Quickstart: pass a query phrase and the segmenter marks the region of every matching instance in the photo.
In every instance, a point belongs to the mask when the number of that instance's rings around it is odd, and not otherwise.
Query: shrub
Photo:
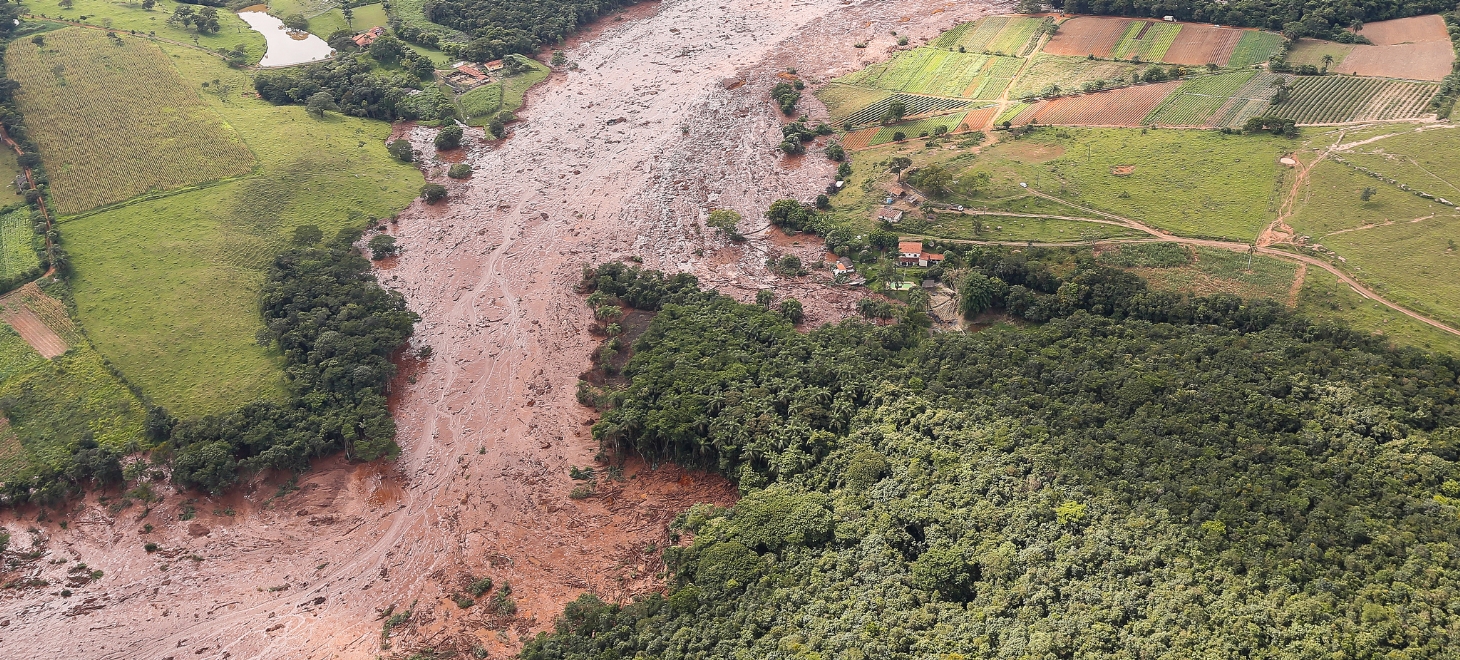
[[[387,150],[392,156],[403,162],[412,162],[414,155],[413,149],[411,144],[408,140],[402,139],[398,139],[389,143]]]
[[[397,254],[399,249],[395,237],[387,234],[380,234],[371,238],[368,243],[368,247],[371,252],[372,259],[376,260],[380,260]]]
[[[419,197],[429,204],[432,204],[443,199],[447,196],[447,191],[443,185],[429,183],[422,186]]]
[[[780,305],[780,313],[794,324],[800,324],[804,319],[804,313],[802,304],[797,299],[789,298],[782,301]]]
[[[473,171],[471,165],[464,163],[452,164],[448,171],[448,177],[455,179],[466,179],[470,177]]]
[[[479,597],[485,594],[491,590],[493,586],[492,578],[486,577],[475,581],[469,586],[468,591],[475,597]]]
[[[449,150],[458,148],[461,144],[464,132],[461,126],[453,121],[439,131],[434,140],[434,144],[437,150]]]

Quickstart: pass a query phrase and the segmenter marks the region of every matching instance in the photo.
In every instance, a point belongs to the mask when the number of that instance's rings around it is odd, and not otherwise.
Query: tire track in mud
[[[601,481],[599,498],[571,501],[567,466],[591,464],[596,448],[586,429],[594,416],[575,402],[574,387],[598,340],[586,332],[592,318],[573,290],[581,265],[638,255],[646,267],[692,272],[744,299],[766,285],[801,296],[812,320],[832,320],[853,309],[854,295],[766,275],[760,260],[779,244],[770,233],[752,236],[748,246],[730,248],[701,225],[709,206],[738,209],[752,226],[774,198],[815,196],[830,178],[833,165],[821,157],[785,161],[776,151],[783,119],[767,97],[776,73],[793,66],[814,83],[862,67],[864,58],[885,59],[897,33],[917,40],[997,9],[986,5],[917,1],[680,0],[662,3],[650,17],[616,24],[566,53],[580,70],[557,74],[532,93],[510,140],[485,146],[475,130],[466,157],[476,172],[468,181],[439,180],[452,191],[447,203],[409,208],[392,230],[404,250],[393,267],[377,272],[383,283],[402,292],[422,318],[415,341],[436,353],[395,396],[402,456],[383,478],[377,466],[349,466],[337,458],[321,460],[292,493],[275,495],[276,481],[196,503],[198,534],[176,518],[186,496],[170,494],[148,519],[160,528],[143,536],[133,509],[108,518],[91,498],[86,505],[96,524],[45,527],[51,549],[107,571],[93,590],[101,607],[74,617],[63,600],[37,590],[0,600],[0,647],[28,657],[365,658],[380,655],[381,609],[415,607],[415,616],[393,636],[391,653],[425,647],[462,650],[479,643],[497,657],[513,651],[522,634],[544,629],[565,603],[587,589],[613,600],[657,587],[662,564],[646,543],[664,547],[664,524],[694,501],[733,502],[735,489],[719,478],[629,463],[627,482]],[[487,616],[485,603],[464,611],[447,600],[467,573],[512,583],[519,613],[510,619]],[[408,136],[431,158],[430,130],[412,128]],[[737,261],[708,266],[716,251],[737,251]],[[819,102],[806,93],[801,109],[824,118]],[[383,479],[402,494],[375,503]],[[145,554],[145,540],[159,542],[167,556]],[[237,510],[236,517],[208,514],[218,506]]]

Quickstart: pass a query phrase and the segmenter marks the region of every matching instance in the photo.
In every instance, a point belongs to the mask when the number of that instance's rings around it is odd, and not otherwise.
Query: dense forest
[[[1171,2],[1162,0],[1065,0],[1051,4],[1069,13],[1081,13],[1145,17],[1173,16],[1178,20],[1262,28],[1282,32],[1291,38],[1305,37],[1344,38],[1342,30],[1360,23],[1444,12],[1455,8],[1454,3],[1437,0],[1411,0],[1403,2],[1375,0],[1212,0]]]
[[[327,93],[340,112],[354,116],[385,120],[406,119],[432,120],[452,116],[456,112],[450,101],[432,89],[432,94],[421,93],[422,80],[431,80],[435,68],[426,59],[401,46],[397,61],[411,73],[375,74],[369,62],[356,54],[343,54],[336,58],[308,65],[260,71],[254,77],[254,87],[262,99],[277,104],[307,104],[316,94]],[[399,43],[394,37],[380,43]]]
[[[632,0],[535,0],[529,3],[518,0],[430,0],[423,6],[427,20],[468,33],[473,38],[461,52],[464,59],[479,61],[495,59],[511,53],[529,54],[544,45],[557,43],[585,24],[614,9],[633,4]]]
[[[146,429],[158,463],[170,458],[174,483],[217,493],[232,485],[245,470],[306,470],[310,459],[345,449],[354,458],[368,460],[397,453],[394,422],[386,406],[385,388],[397,371],[389,357],[408,340],[418,316],[408,310],[400,293],[380,288],[371,272],[369,262],[352,247],[360,232],[347,230],[320,246],[312,241],[278,255],[268,275],[259,303],[264,324],[258,340],[278,347],[282,351],[288,396],[285,402],[255,401],[229,413],[178,421],[158,406],[148,410]],[[72,457],[65,466],[35,465],[2,485],[0,503],[16,506],[28,503],[52,505],[88,486],[108,486],[123,481],[122,455],[83,438],[71,447]]]
[[[629,383],[597,399],[606,409],[593,431],[607,449],[714,468],[737,480],[745,497],[731,509],[697,505],[673,523],[669,591],[618,606],[585,594],[522,652],[522,658],[792,658],[1133,657],[1394,658],[1453,657],[1460,642],[1460,406],[1459,363],[1452,357],[1389,348],[1381,339],[1307,321],[1272,305],[1223,296],[1192,298],[1149,292],[1141,280],[1092,260],[1043,259],[1045,251],[974,250],[963,255],[963,295],[1042,323],[1006,324],[976,333],[927,335],[911,310],[889,325],[850,321],[799,334],[780,313],[699,290],[688,275],[670,278],[609,263],[587,274],[583,288],[633,307],[658,310],[624,370]]]

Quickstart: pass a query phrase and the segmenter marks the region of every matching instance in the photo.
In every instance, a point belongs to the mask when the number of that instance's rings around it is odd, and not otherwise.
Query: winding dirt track
[[[721,480],[672,468],[630,467],[627,482],[602,480],[596,497],[572,501],[567,467],[592,463],[591,414],[575,402],[574,387],[596,341],[586,330],[592,318],[571,288],[584,264],[638,255],[647,267],[697,272],[710,284],[742,298],[765,286],[803,299],[812,324],[853,313],[855,294],[769,278],[760,264],[779,250],[815,250],[763,232],[743,247],[728,247],[699,226],[708,207],[734,207],[753,223],[772,200],[790,195],[809,200],[831,178],[831,163],[816,156],[786,163],[776,152],[781,120],[766,92],[788,66],[817,81],[886,57],[896,33],[919,40],[1002,7],[919,1],[679,0],[663,3],[650,17],[619,23],[567,53],[580,70],[556,75],[533,93],[512,138],[492,148],[475,144],[467,155],[477,174],[468,182],[440,181],[451,189],[450,202],[407,210],[394,228],[404,253],[380,278],[403,293],[423,317],[416,339],[436,354],[399,381],[395,402],[404,452],[395,466],[350,466],[337,458],[322,461],[289,492],[274,481],[255,482],[220,500],[171,493],[143,519],[141,503],[113,513],[93,495],[77,509],[37,524],[34,511],[0,521],[25,548],[33,525],[49,555],[0,577],[49,579],[49,586],[0,592],[0,647],[6,657],[143,658],[368,658],[426,647],[462,651],[478,645],[503,658],[585,589],[616,599],[656,587],[665,523],[694,501],[733,501],[734,490]],[[513,617],[492,616],[484,602],[465,610],[448,600],[470,575],[511,582],[518,609]],[[85,562],[106,576],[59,596],[68,568],[59,559]],[[388,652],[380,649],[383,610],[402,612],[415,603],[411,618],[393,631]],[[801,107],[825,117],[814,98],[806,94]],[[412,141],[429,144],[429,130],[410,129]]]

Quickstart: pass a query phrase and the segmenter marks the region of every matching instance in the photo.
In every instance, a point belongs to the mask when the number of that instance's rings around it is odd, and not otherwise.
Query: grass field
[[[333,7],[321,13],[305,12],[309,23],[309,31],[325,39],[338,30],[347,30],[358,33],[376,26],[389,27],[389,18],[382,4],[372,4],[353,8],[353,20],[347,23],[341,9]],[[293,12],[284,11],[284,7],[287,0],[281,1],[270,2],[270,12],[281,17]]]
[[[1021,63],[1019,59],[990,56],[974,53],[960,53],[934,48],[919,48],[901,53],[888,62],[876,64],[837,79],[833,82],[872,88],[935,96],[973,98],[993,98],[998,96]]]
[[[13,473],[29,463],[61,464],[70,444],[83,437],[90,436],[102,445],[120,449],[142,441],[143,407],[133,394],[107,370],[101,357],[73,332],[58,327],[72,348],[61,356],[48,361],[22,340],[9,325],[0,322],[0,401],[8,421],[8,429],[0,429],[0,474]],[[11,433],[24,449],[17,453],[6,438]]]
[[[1181,28],[1180,24],[1161,21],[1135,21],[1128,28],[1112,52],[1112,57],[1120,59],[1138,59],[1144,62],[1159,62],[1166,51],[1174,41]]]
[[[1197,247],[1191,264],[1170,268],[1135,267],[1126,269],[1146,279],[1153,288],[1187,293],[1193,295],[1207,295],[1227,293],[1249,298],[1267,298],[1285,302],[1295,278],[1298,266],[1291,261],[1270,257],[1252,256],[1242,253],[1217,249]]]
[[[1354,48],[1354,44],[1342,44],[1322,40],[1305,38],[1299,40],[1294,47],[1290,49],[1286,58],[1289,63],[1296,65],[1310,65],[1321,68],[1331,68],[1337,66]],[[1333,58],[1332,62],[1326,64],[1323,60],[1324,56],[1329,56]]]
[[[386,217],[408,204],[424,181],[415,167],[390,159],[384,148],[388,124],[333,115],[319,121],[297,106],[274,106],[254,97],[245,72],[227,68],[220,61],[188,48],[167,46],[179,71],[194,87],[218,78],[234,92],[226,95],[205,94],[203,98],[232,125],[260,160],[261,173],[244,179],[115,208],[62,223],[74,266],[73,288],[79,316],[97,346],[142,390],[177,414],[187,416],[221,411],[253,399],[276,397],[280,392],[281,377],[277,359],[253,341],[259,327],[257,292],[267,264],[296,226],[313,223],[330,235],[343,226],[361,224],[366,216]],[[133,106],[148,102],[143,97],[128,99]]]
[[[1035,34],[1047,19],[1040,17],[1017,17],[1011,17],[1001,30],[981,49],[970,48],[969,50],[987,50],[997,54],[1002,54],[1014,56],[1022,56]]]
[[[982,172],[991,176],[986,198],[998,199],[1026,192],[1019,183],[1069,201],[1134,219],[1184,235],[1252,240],[1273,216],[1279,170],[1276,159],[1291,147],[1281,139],[1264,136],[1229,136],[1207,131],[1155,130],[1143,135],[1139,129],[1060,129],[1041,129],[1019,141],[1007,140],[984,150],[971,165],[961,167],[959,178]],[[1135,165],[1134,171],[1124,176],[1114,174],[1115,166]],[[940,160],[950,157],[934,153],[925,157]],[[971,197],[965,204],[978,204]]]
[[[1226,65],[1229,69],[1247,67],[1265,62],[1279,51],[1284,40],[1283,36],[1279,33],[1249,30],[1244,32]]]
[[[0,215],[0,285],[25,275],[35,273],[39,264],[35,247],[36,234],[33,228],[29,207],[23,206]]]
[[[1404,222],[1328,236],[1321,243],[1346,259],[1347,266],[1355,270],[1361,280],[1395,302],[1433,317],[1454,327],[1460,326],[1460,251],[1449,247],[1460,234],[1460,216],[1437,217],[1419,222]]]
[[[96,29],[69,28],[46,34],[44,47],[25,39],[11,44],[5,58],[10,76],[22,84],[16,98],[40,150],[50,179],[55,211],[72,213],[123,200],[151,190],[162,190],[249,172],[255,160],[236,133],[179,76],[160,49],[146,39],[126,35],[115,41]]]
[[[1386,336],[1393,344],[1460,355],[1460,338],[1405,316],[1373,300],[1365,298],[1326,271],[1309,267],[1298,297],[1297,311],[1311,319],[1322,321],[1329,320],[1341,322],[1356,330]]]
[[[531,71],[475,88],[460,96],[458,101],[465,123],[475,126],[485,125],[495,115],[504,111],[514,112],[523,106],[525,93],[534,85],[546,79],[551,74],[551,69],[535,60],[529,60],[532,67]]]
[[[1429,112],[1429,102],[1437,90],[1434,84],[1348,76],[1328,75],[1324,76],[1299,76],[1293,84],[1291,98],[1272,107],[1271,115],[1295,120],[1299,124],[1324,124],[1357,121],[1385,120],[1418,117]]]
[[[1034,57],[1018,82],[1018,86],[1010,91],[1010,98],[1024,98],[1037,95],[1054,85],[1065,91],[1079,90],[1085,83],[1097,81],[1109,81],[1116,80],[1129,81],[1131,73],[1143,68],[1131,63],[1089,59],[1082,57],[1064,57],[1041,54]]]
[[[875,134],[870,143],[873,146],[893,142],[895,133],[902,132],[906,139],[916,139],[925,134],[931,135],[938,126],[946,127],[950,132],[956,129],[967,113],[962,111],[956,113],[899,123],[884,127]]]
[[[1360,173],[1336,162],[1321,162],[1310,171],[1307,187],[1295,212],[1287,221],[1299,235],[1311,236],[1314,242],[1326,244],[1330,233],[1371,225],[1408,222],[1414,219],[1439,214],[1453,214],[1454,209],[1409,193]],[[1372,188],[1376,191],[1367,202],[1360,199],[1364,188]]]
[[[935,220],[928,222],[927,228],[917,234],[933,237],[969,240],[1000,241],[1073,242],[1120,237],[1136,236],[1135,232],[1118,226],[1061,219],[1024,217],[1009,215],[988,215],[938,214]]]
[[[25,6],[28,13],[79,22],[81,16],[86,16],[84,23],[123,32],[132,31],[184,43],[194,43],[209,50],[232,49],[239,44],[244,44],[252,62],[260,61],[265,51],[264,36],[250,29],[236,14],[222,7],[218,13],[220,31],[214,34],[199,34],[195,30],[168,22],[169,18],[180,4],[172,0],[160,0],[152,10],[143,9],[140,2],[123,2],[112,0],[72,0],[73,6],[69,9],[62,8],[59,0],[27,0]]]

